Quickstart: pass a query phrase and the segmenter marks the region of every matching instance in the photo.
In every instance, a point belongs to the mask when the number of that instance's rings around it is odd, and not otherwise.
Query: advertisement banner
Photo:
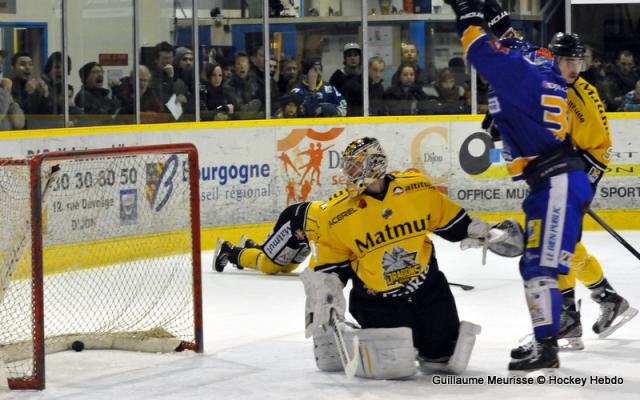
[[[144,129],[112,133],[93,133],[44,137],[3,138],[0,148],[0,157],[30,155],[48,151],[190,142],[199,149],[200,196],[203,227],[238,225],[274,221],[285,206],[295,202],[327,198],[336,191],[345,188],[341,169],[341,154],[347,144],[358,137],[371,136],[379,139],[389,158],[389,169],[393,171],[417,170],[424,174],[442,191],[471,211],[518,211],[527,193],[526,183],[511,181],[506,170],[500,142],[494,143],[488,134],[479,129],[479,120],[403,122],[389,119],[382,122],[346,123],[342,120],[317,120],[301,121],[299,125],[278,125],[257,121],[254,126],[221,125],[202,127],[198,123],[172,130],[171,125],[162,125],[155,132]],[[636,134],[640,129],[640,119],[610,119],[613,146],[609,170],[599,185],[593,205],[593,209],[640,209],[640,140]]]

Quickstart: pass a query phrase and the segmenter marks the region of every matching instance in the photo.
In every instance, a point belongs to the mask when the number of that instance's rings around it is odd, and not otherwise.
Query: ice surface
[[[222,274],[211,271],[211,253],[203,253],[203,284],[205,353],[200,355],[189,352],[165,355],[107,351],[66,352],[48,356],[46,365],[47,387],[46,391],[0,393],[0,399],[118,399],[276,399],[281,400],[342,399],[438,399],[471,397],[475,400],[508,398],[529,399],[640,399],[640,316],[603,341],[589,329],[599,313],[597,305],[589,299],[587,290],[579,285],[576,296],[583,298],[584,351],[561,354],[560,377],[587,377],[587,385],[487,385],[463,386],[433,384],[433,376],[419,375],[407,381],[369,381],[356,378],[349,381],[342,373],[324,373],[317,370],[312,356],[311,341],[304,338],[303,318],[304,296],[302,285],[295,276],[266,276],[250,271],[229,268]],[[461,318],[481,324],[483,328],[465,376],[507,376],[508,351],[531,329],[516,259],[506,259],[490,254],[486,266],[480,266],[481,252],[472,250],[461,253],[456,245],[435,238],[439,265],[450,281],[476,286],[471,292],[452,287]],[[640,262],[605,232],[586,232],[583,240],[590,252],[598,257],[610,282],[636,308],[640,306]],[[588,380],[592,377],[622,377],[622,385],[594,385]],[[640,248],[640,232],[620,232],[635,248]]]

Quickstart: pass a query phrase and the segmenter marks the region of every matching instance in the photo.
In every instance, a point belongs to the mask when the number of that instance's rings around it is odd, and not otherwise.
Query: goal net
[[[191,144],[169,145],[48,153],[24,160],[0,160],[0,222],[0,376],[5,374],[12,389],[44,389],[45,354],[79,348],[164,352],[188,349],[202,352],[200,265],[200,231],[197,151]]]

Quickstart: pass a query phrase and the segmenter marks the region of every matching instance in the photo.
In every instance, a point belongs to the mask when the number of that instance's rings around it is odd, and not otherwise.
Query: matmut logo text
[[[425,218],[420,219],[395,225],[385,225],[384,229],[374,232],[367,232],[365,237],[361,240],[356,238],[355,243],[359,251],[363,252],[374,249],[379,245],[384,244],[392,240],[412,235],[416,233],[425,232],[427,229],[427,219]]]

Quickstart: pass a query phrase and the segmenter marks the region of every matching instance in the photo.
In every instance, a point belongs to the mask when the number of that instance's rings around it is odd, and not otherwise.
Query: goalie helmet
[[[352,142],[348,145],[343,154],[342,161],[342,170],[346,180],[349,197],[354,198],[363,192],[368,185],[385,176],[387,165],[387,157],[378,140],[370,137],[363,137]]]
[[[554,56],[575,57],[584,57],[585,47],[582,41],[578,35],[574,33],[557,32],[553,37],[548,47],[551,52]]]

